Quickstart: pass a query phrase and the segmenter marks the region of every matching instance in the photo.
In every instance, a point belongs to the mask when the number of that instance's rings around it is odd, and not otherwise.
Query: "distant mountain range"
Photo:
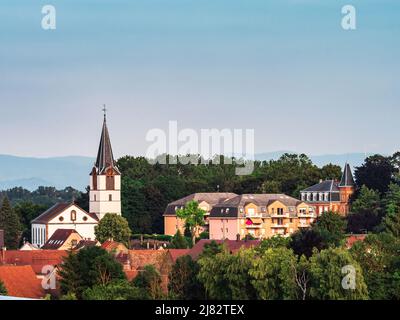
[[[34,190],[41,186],[53,186],[60,189],[70,186],[79,190],[84,190],[89,182],[89,174],[95,159],[88,157],[76,156],[45,158],[40,158],[20,157],[8,155],[0,155],[0,190],[3,190],[15,187],[23,187],[29,190]]]
[[[20,157],[8,155],[0,155],[0,190],[3,190],[15,187],[22,187],[30,190],[34,190],[41,186],[53,186],[58,189],[62,189],[68,186],[84,191],[89,182],[89,174],[95,159],[90,157],[76,156],[45,158],[40,158]],[[365,154],[361,153],[352,153],[348,154],[331,154],[310,156],[311,160],[318,166],[322,166],[326,164],[331,163],[343,166],[346,161],[350,163],[353,167],[361,165],[365,158]],[[289,151],[276,151],[278,152],[262,153],[255,155],[255,160],[265,160],[278,159],[283,153],[296,153]]]

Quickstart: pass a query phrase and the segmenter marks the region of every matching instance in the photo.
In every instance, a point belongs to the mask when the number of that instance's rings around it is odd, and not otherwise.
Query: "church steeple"
[[[91,213],[95,213],[100,220],[108,213],[113,213],[121,215],[121,174],[114,159],[110,138],[107,126],[106,111],[104,106],[104,117],[102,131],[96,161],[91,173],[90,186],[90,194],[89,209]]]
[[[101,136],[98,151],[97,158],[95,163],[96,173],[100,175],[105,173],[108,168],[113,168],[116,172],[114,173],[121,174],[116,166],[113,154],[109,133],[107,126],[106,114],[106,110],[104,106],[103,112],[104,110],[104,118]]]

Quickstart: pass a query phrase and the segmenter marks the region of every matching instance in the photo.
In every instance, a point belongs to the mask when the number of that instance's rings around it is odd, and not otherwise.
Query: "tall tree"
[[[368,299],[368,291],[364,279],[361,267],[346,249],[338,248],[330,248],[315,253],[310,259],[310,273],[311,277],[310,294],[311,298],[319,300],[359,300]]]
[[[107,285],[113,281],[126,279],[125,275],[122,269],[122,265],[115,260],[113,256],[103,249],[95,246],[82,249],[77,253],[71,252],[65,259],[59,274],[61,278],[60,282],[62,294],[75,294],[78,299],[81,299],[85,290],[96,285]]]
[[[164,298],[164,295],[162,287],[162,279],[160,274],[153,265],[146,265],[144,268],[132,282],[132,285],[141,289],[145,292],[146,299],[150,299],[155,300]]]
[[[116,214],[107,213],[95,228],[95,235],[97,240],[102,243],[110,239],[115,241],[124,243],[124,244],[128,245],[131,233],[131,230],[129,229],[129,225],[126,219]]]
[[[195,244],[196,238],[199,235],[200,227],[204,225],[204,216],[206,212],[200,208],[197,201],[189,201],[183,209],[179,209],[176,211],[177,217],[185,221],[185,227],[189,229],[191,233],[192,237],[193,244]]]
[[[360,188],[364,185],[370,189],[377,190],[381,195],[387,192],[389,185],[392,181],[393,176],[396,171],[390,159],[390,158],[379,155],[374,155],[366,158],[364,163],[360,166],[356,168],[355,173],[355,178],[358,188]]]
[[[20,240],[22,233],[22,226],[18,215],[12,207],[7,197],[4,197],[2,205],[0,209],[0,229],[4,229],[4,241],[6,246],[10,249],[17,249],[19,246]]]
[[[169,276],[169,280],[168,287],[170,296],[172,299],[187,300],[199,300],[205,298],[205,293],[203,285],[199,281],[197,277],[199,270],[199,266],[188,254],[177,259],[170,272]]]
[[[91,288],[86,289],[83,294],[83,300],[99,300],[103,301],[108,300],[142,300],[146,297],[141,289],[133,286],[126,280],[115,280],[106,285],[100,284],[101,285],[96,285]]]
[[[312,230],[316,232],[322,239],[325,248],[332,246],[338,246],[342,245],[345,238],[346,221],[343,217],[336,213],[328,211],[329,212],[324,212],[321,216],[317,218],[316,222],[312,226]]]
[[[249,272],[250,276],[253,278],[252,283],[257,293],[258,299],[269,300],[289,300],[297,298],[298,286],[296,282],[296,274],[294,266],[297,264],[297,259],[292,250],[282,247],[267,249],[260,258],[253,260],[253,265]]]

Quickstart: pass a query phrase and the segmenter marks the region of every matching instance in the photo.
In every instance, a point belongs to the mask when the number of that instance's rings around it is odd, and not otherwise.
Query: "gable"
[[[87,213],[86,211],[82,209],[78,206],[74,204],[64,209],[53,216],[48,222],[50,224],[93,224],[98,223],[97,218],[92,214]]]

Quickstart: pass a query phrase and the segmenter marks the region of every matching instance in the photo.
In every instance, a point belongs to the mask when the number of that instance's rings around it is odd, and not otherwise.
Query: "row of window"
[[[301,193],[301,200],[304,201],[329,201],[329,192],[323,192],[325,193],[319,192],[320,193],[314,192],[308,192],[306,193]]]
[[[113,199],[112,194],[109,194],[108,197],[108,201],[113,201]],[[96,195],[95,194],[94,197],[95,198],[93,198],[96,203],[97,199]]]

